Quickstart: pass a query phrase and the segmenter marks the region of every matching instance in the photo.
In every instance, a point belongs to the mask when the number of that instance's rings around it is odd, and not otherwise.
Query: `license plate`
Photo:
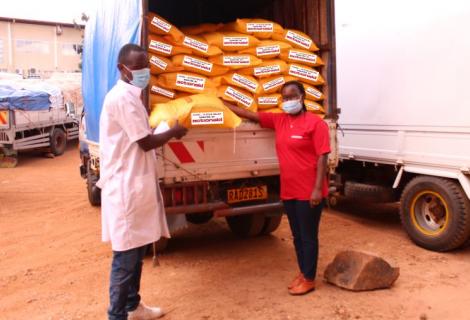
[[[262,185],[264,186],[251,187],[232,189],[227,190],[227,195],[228,203],[231,204],[241,202],[257,200],[264,200],[268,198],[267,185]]]

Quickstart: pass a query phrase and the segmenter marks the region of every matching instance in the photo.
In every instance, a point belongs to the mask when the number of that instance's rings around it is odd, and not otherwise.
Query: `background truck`
[[[99,191],[94,185],[99,178],[99,117],[104,97],[118,79],[116,64],[118,51],[125,44],[131,42],[147,46],[147,27],[146,18],[149,11],[157,13],[178,26],[194,25],[206,22],[228,22],[243,17],[255,17],[273,20],[288,28],[298,29],[310,35],[320,47],[326,65],[321,71],[327,83],[323,90],[327,97],[324,103],[328,111],[327,121],[330,123],[334,145],[336,137],[336,114],[334,86],[334,32],[332,15],[333,11],[332,1],[289,1],[285,0],[273,1],[260,0],[240,1],[163,1],[128,0],[124,1],[100,1],[96,14],[92,14],[85,31],[83,71],[83,93],[85,101],[85,130],[81,145],[81,175],[86,178],[90,202],[95,205],[100,204]],[[188,221],[195,223],[204,223],[215,217],[225,217],[231,230],[237,235],[250,236],[270,233],[280,225],[282,204],[279,199],[279,169],[275,150],[274,135],[272,131],[262,129],[256,124],[245,122],[235,130],[211,129],[192,129],[187,136],[180,141],[172,141],[158,150],[158,171],[167,214],[185,214]],[[336,166],[335,151],[330,160],[330,167]],[[148,106],[148,99],[144,96],[144,103]]]
[[[338,135],[341,161],[337,170],[337,189],[347,196],[369,201],[384,202],[400,201],[400,213],[403,226],[413,241],[424,248],[440,251],[447,251],[461,246],[468,240],[470,231],[470,91],[467,87],[470,82],[470,37],[466,34],[470,27],[470,2],[455,0],[448,2],[436,1],[411,1],[337,0],[335,4],[337,79],[338,105],[341,109]]]

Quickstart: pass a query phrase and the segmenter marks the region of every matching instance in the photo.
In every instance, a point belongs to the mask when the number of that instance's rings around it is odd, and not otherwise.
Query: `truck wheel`
[[[413,179],[404,189],[401,200],[400,213],[402,223],[409,236],[417,245],[430,250],[443,252],[457,248],[464,244],[469,237],[470,233],[470,202],[462,189],[458,183],[452,180],[441,178],[425,176],[421,176]]]
[[[203,224],[208,222],[212,219],[213,215],[212,212],[201,212],[203,213],[187,214],[186,215],[186,220],[193,224]]]
[[[357,199],[363,201],[378,203],[393,202],[397,200],[393,188],[379,185],[359,183],[350,181],[345,182],[345,196]]]
[[[277,214],[272,216],[266,216],[265,219],[263,229],[261,233],[265,235],[269,234],[277,230],[281,223],[282,219],[282,212],[281,214]]]
[[[66,148],[67,138],[65,133],[63,129],[58,128],[54,128],[51,135],[50,141],[50,145],[51,151],[55,156],[59,156],[63,154],[64,153]]]
[[[88,198],[91,205],[94,206],[100,206],[101,204],[101,189],[99,189],[96,185],[97,180],[98,182],[98,176],[94,175],[90,167],[90,160],[88,160],[87,163],[87,169],[86,173],[87,187]]]
[[[235,234],[241,237],[250,237],[260,235],[263,230],[265,223],[265,216],[262,214],[244,214],[244,215],[225,217],[231,231]]]

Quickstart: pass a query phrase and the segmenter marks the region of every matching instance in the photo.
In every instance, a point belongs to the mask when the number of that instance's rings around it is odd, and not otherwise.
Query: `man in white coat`
[[[121,78],[105,97],[100,120],[100,179],[96,185],[102,189],[102,240],[111,242],[113,253],[110,281],[110,305],[108,311],[108,320],[143,320],[159,318],[164,314],[160,308],[147,307],[141,301],[139,293],[143,260],[147,246],[163,237],[170,237],[164,211],[163,201],[159,187],[156,169],[156,155],[153,149],[163,145],[173,138],[179,139],[187,133],[187,129],[178,124],[166,132],[159,134],[153,134],[149,125],[147,112],[141,100],[142,91],[148,84],[150,76],[146,51],[137,45],[128,44],[120,49],[117,66],[121,74]]]

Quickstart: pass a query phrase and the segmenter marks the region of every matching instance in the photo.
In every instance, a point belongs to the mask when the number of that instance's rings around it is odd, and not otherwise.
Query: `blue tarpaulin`
[[[7,110],[15,110],[15,109],[27,111],[34,111],[47,110],[51,107],[50,96],[48,93],[41,91],[36,91],[21,89],[16,89],[12,87],[8,86],[0,86],[0,109]]]
[[[96,11],[90,15],[90,19],[86,25],[84,42],[82,78],[82,91],[84,100],[85,116],[87,129],[86,130],[87,139],[95,142],[99,142],[99,120],[104,99],[106,94],[115,84],[120,76],[117,67],[117,59],[119,51],[124,44],[131,43],[140,44],[141,23],[142,13],[142,0],[102,0],[98,2]]]

